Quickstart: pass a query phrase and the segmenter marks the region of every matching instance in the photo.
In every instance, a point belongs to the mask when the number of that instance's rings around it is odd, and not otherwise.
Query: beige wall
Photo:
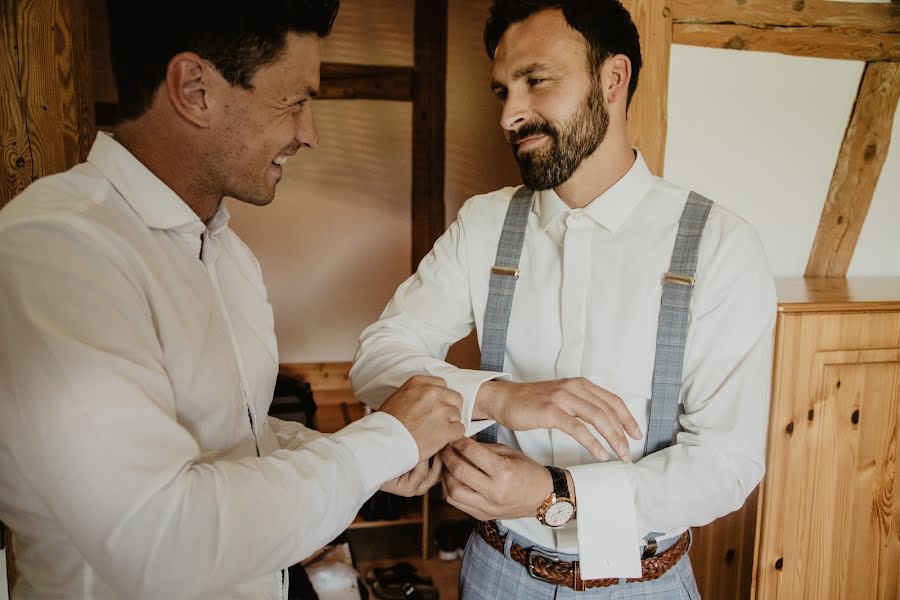
[[[408,275],[410,248],[410,108],[405,102],[319,101],[317,108],[323,143],[317,151],[300,153],[289,165],[274,204],[264,209],[233,205],[233,225],[260,258],[276,317],[276,326],[282,361],[336,361],[352,359],[359,331],[377,317],[395,287]],[[863,67],[860,63],[676,46],[672,51],[666,177],[709,196],[756,224],[776,275],[802,275]],[[448,220],[467,197],[519,182],[518,173],[497,126],[498,106],[487,88],[490,65],[482,49],[481,34],[490,0],[450,0],[446,193]],[[412,64],[412,0],[344,0],[332,35],[323,46],[325,61]],[[900,124],[895,123],[891,149],[850,269],[850,275],[900,275]]]
[[[255,252],[261,264],[275,315],[281,362],[345,361],[352,358],[360,331],[377,318],[396,287],[408,276],[411,251],[410,194],[411,178],[411,103],[368,101],[316,101],[321,143],[317,150],[301,152],[288,163],[274,203],[263,210],[231,201],[232,226]],[[517,169],[498,126],[499,106],[488,86],[490,64],[480,41],[489,3],[484,0],[450,0],[447,125],[446,194],[448,223],[469,196],[519,182]],[[323,42],[323,61],[402,65],[412,63],[412,0],[344,0],[332,35]]]

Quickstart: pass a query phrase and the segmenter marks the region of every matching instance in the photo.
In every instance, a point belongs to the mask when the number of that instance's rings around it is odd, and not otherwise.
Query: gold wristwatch
[[[552,466],[546,466],[551,475],[553,484],[553,491],[538,509],[536,517],[542,525],[556,528],[564,525],[575,517],[576,509],[570,495],[565,470]]]

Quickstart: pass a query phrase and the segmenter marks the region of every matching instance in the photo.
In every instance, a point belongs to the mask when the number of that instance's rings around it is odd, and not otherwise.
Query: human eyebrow
[[[521,67],[513,72],[513,79],[519,79],[529,77],[540,71],[546,71],[552,73],[553,70],[547,65],[539,63],[533,63]]]
[[[284,104],[290,106],[298,104],[310,99],[317,97],[320,94],[318,89],[311,86],[305,90],[285,97],[282,101]]]

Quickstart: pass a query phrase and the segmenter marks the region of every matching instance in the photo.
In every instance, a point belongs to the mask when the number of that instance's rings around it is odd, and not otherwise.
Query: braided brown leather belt
[[[552,584],[565,586],[580,592],[588,588],[613,586],[619,583],[620,578],[610,578],[581,580],[577,561],[571,562],[561,561],[551,556],[533,549],[529,550],[513,542],[510,548],[510,554],[513,559],[524,566],[532,577]],[[685,532],[674,545],[657,555],[642,560],[642,577],[627,579],[628,583],[657,579],[674,566],[687,551],[690,544],[689,532]],[[505,537],[501,534],[493,521],[479,521],[476,528],[479,534],[488,544],[501,553],[504,552]]]

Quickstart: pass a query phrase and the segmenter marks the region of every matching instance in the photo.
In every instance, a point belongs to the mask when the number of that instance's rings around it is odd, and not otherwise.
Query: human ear
[[[166,82],[169,100],[176,111],[186,120],[200,127],[208,127],[210,123],[210,108],[209,95],[211,83],[212,71],[207,63],[197,55],[191,52],[183,52],[174,56],[167,65]]]
[[[604,84],[604,96],[609,105],[623,100],[627,101],[629,85],[632,73],[632,68],[630,60],[626,55],[620,54],[613,56],[607,60],[603,67],[605,77],[603,78]]]

